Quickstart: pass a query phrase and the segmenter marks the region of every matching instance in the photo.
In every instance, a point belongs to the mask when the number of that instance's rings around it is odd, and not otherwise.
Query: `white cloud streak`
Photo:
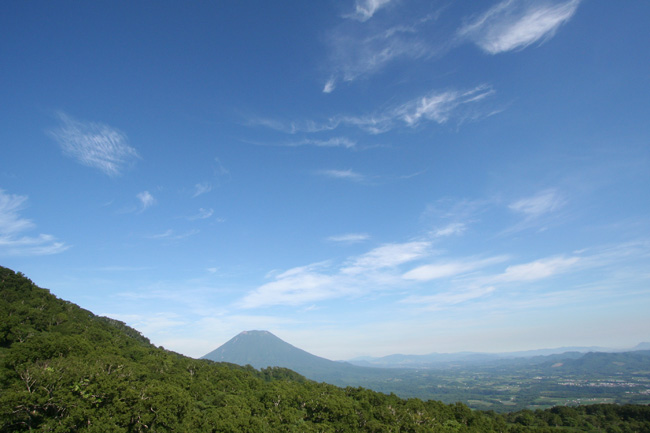
[[[212,186],[211,184],[207,182],[202,182],[204,183],[197,183],[194,188],[194,192],[192,196],[194,198],[207,193],[211,191],[212,190]]]
[[[495,291],[495,287],[491,286],[486,287],[476,287],[468,289],[450,292],[437,293],[437,294],[425,296],[411,296],[402,300],[401,303],[410,304],[417,304],[425,311],[436,311],[448,306],[464,303],[469,301],[487,296]]]
[[[448,263],[424,265],[409,271],[404,274],[404,278],[419,281],[429,281],[435,279],[443,278],[453,276],[468,271],[472,269],[471,265],[458,262],[460,263]]]
[[[455,235],[459,235],[465,232],[467,228],[466,224],[455,222],[457,223],[452,223],[440,228],[436,229],[432,233],[434,237],[443,237]]]
[[[566,257],[562,256],[539,259],[528,263],[507,266],[502,273],[483,273],[467,274],[480,268],[508,260],[508,256],[498,256],[482,260],[469,260],[426,265],[418,267],[404,274],[404,279],[411,279],[420,282],[430,282],[437,279],[448,278],[455,278],[443,286],[435,286],[434,291],[439,287],[445,287],[445,289],[433,294],[407,296],[400,302],[406,304],[417,304],[421,311],[437,311],[447,307],[482,298],[492,294],[498,295],[500,291],[505,289],[512,295],[512,290],[517,287],[522,288],[527,284],[554,277],[566,272],[579,270],[584,260],[578,257]]]
[[[458,32],[459,37],[471,40],[487,53],[496,54],[517,49],[522,49],[538,41],[544,41],[554,36],[559,27],[570,20],[577,10],[580,0],[574,0],[561,2],[553,1],[521,0],[506,0],[496,5],[480,16],[463,26]]]
[[[358,296],[373,290],[390,290],[399,278],[395,271],[398,266],[420,258],[427,254],[429,243],[416,241],[400,244],[389,244],[378,247],[362,255],[350,258],[340,266],[332,266],[328,261],[301,267],[294,268],[275,276],[274,280],[257,288],[244,297],[240,303],[241,308],[256,308],[277,305],[288,305],[295,306],[330,299],[349,296]]]
[[[528,263],[510,266],[501,274],[494,278],[495,281],[510,282],[520,282],[544,279],[569,270],[574,266],[579,263],[580,257],[554,257],[552,258],[542,259]]]
[[[6,194],[3,190],[0,190],[0,233],[4,235],[10,235],[29,229],[33,228],[34,224],[29,220],[20,217],[19,213],[24,207],[27,200],[27,196],[22,196],[10,194]]]
[[[9,194],[0,189],[0,254],[6,256],[26,256],[47,255],[61,253],[70,247],[64,243],[56,240],[54,236],[46,234],[40,234],[36,237],[24,236],[20,236],[21,233],[34,228],[35,226],[33,222],[20,216],[20,211],[22,211],[28,198],[24,196]]]
[[[417,23],[413,25],[402,25],[386,28],[378,32],[371,33],[364,29],[339,29],[331,33],[329,38],[330,52],[330,61],[334,71],[327,80],[323,88],[323,93],[331,93],[337,86],[338,81],[351,82],[362,76],[376,73],[398,59],[417,59],[431,55],[433,49],[418,36],[418,26],[422,23]]]
[[[343,118],[341,123],[346,123],[376,134],[386,132],[401,124],[410,127],[415,127],[424,121],[431,121],[442,125],[452,119],[462,120],[468,117],[478,117],[478,114],[467,111],[481,101],[494,94],[495,90],[491,86],[483,84],[467,90],[459,90],[435,91],[423,96],[416,98],[382,113],[369,116]]]
[[[330,77],[323,87],[323,93],[327,93],[326,94],[330,93],[334,91],[336,87],[336,81],[335,77]]]
[[[155,204],[156,202],[155,198],[147,191],[142,191],[144,192],[138,193],[136,197],[140,200],[142,208],[141,211],[143,211]]]
[[[116,129],[101,123],[79,121],[64,113],[60,112],[58,116],[61,123],[60,127],[48,133],[58,142],[64,154],[75,159],[80,163],[89,167],[98,169],[109,176],[119,176],[124,169],[140,157],[136,150],[128,144],[127,137],[121,132]]]
[[[300,141],[287,144],[293,147],[302,146],[329,147],[341,147],[349,149],[353,148],[357,145],[356,141],[350,139],[345,137],[333,137],[325,140],[307,139]]]
[[[366,233],[349,233],[347,234],[337,235],[328,237],[327,240],[332,242],[349,243],[355,243],[365,241],[370,239],[370,235]]]
[[[346,16],[346,17],[358,20],[363,22],[369,19],[380,9],[386,6],[392,0],[357,0],[355,6],[355,12],[352,14]]]
[[[214,161],[214,169],[215,175],[220,176],[226,176],[230,174],[230,171],[224,166],[219,158],[215,158]]]
[[[379,72],[391,64],[400,61],[427,60],[446,52],[449,48],[451,38],[441,32],[440,26],[434,24],[446,7],[442,7],[433,12],[431,2],[411,2],[407,8],[397,6],[388,13],[376,14],[380,10],[393,6],[392,0],[358,0],[355,5],[355,11],[344,18],[351,18],[342,22],[330,31],[327,37],[329,51],[328,60],[330,73],[322,89],[323,93],[332,93],[340,82],[350,82]]]
[[[463,274],[498,263],[508,260],[508,256],[498,256],[480,260],[443,261],[438,263],[427,264],[413,269],[405,273],[402,277],[408,280],[423,281],[429,281],[437,279],[446,278]]]
[[[259,308],[279,305],[296,306],[343,297],[353,298],[370,294],[413,288],[413,284],[434,284],[435,280],[452,279],[443,286],[448,289],[433,294],[411,295],[403,299],[403,303],[417,303],[426,310],[437,309],[445,305],[453,305],[482,297],[505,288],[536,282],[570,272],[576,272],[590,267],[603,265],[577,256],[568,257],[560,256],[544,258],[521,264],[506,266],[502,272],[484,270],[510,260],[508,256],[496,256],[483,259],[470,258],[444,261],[417,266],[405,272],[404,266],[420,261],[432,255],[431,242],[413,241],[404,243],[382,245],[358,256],[351,257],[339,265],[335,265],[328,261],[290,269],[282,273],[269,275],[273,280],[249,292],[238,304],[240,308]],[[433,285],[430,289],[436,290],[440,286]],[[426,290],[424,285],[420,290]]]
[[[491,86],[484,83],[473,88],[460,90],[454,89],[439,91],[433,91],[410,100],[402,104],[374,113],[356,116],[352,115],[344,115],[334,116],[322,122],[308,121],[285,124],[279,121],[264,119],[258,119],[254,123],[290,134],[294,134],[298,132],[315,133],[335,130],[341,128],[356,128],[371,134],[382,134],[401,126],[414,128],[426,122],[434,122],[438,124],[443,124],[455,120],[459,123],[468,119],[476,119],[496,113],[494,109],[484,109],[481,103],[497,92]],[[345,138],[338,137],[327,140],[305,140],[292,145],[308,144],[322,146],[343,146],[349,148],[353,147],[355,143]]]
[[[164,232],[157,234],[149,236],[149,238],[154,239],[162,239],[171,237],[173,234],[174,233],[172,229],[169,229]]]
[[[415,241],[411,242],[398,244],[389,244],[376,248],[365,254],[355,258],[348,263],[341,271],[344,274],[348,274],[353,275],[385,268],[391,268],[423,257],[427,255],[429,251],[430,243],[422,241]]]
[[[409,102],[400,107],[395,110],[395,117],[399,118],[409,126],[416,126],[423,119],[434,121],[440,124],[446,123],[449,119],[457,113],[457,109],[461,106],[480,101],[495,93],[491,86],[485,85],[481,85],[469,90],[461,91],[454,90],[434,93]]]
[[[361,174],[355,172],[350,169],[346,170],[329,169],[327,170],[321,170],[316,172],[317,174],[335,179],[347,180],[356,182],[360,182],[365,180],[365,176]]]
[[[405,18],[403,14],[383,14],[381,19],[373,20],[372,25],[365,23],[390,2],[386,0],[358,0],[355,5],[355,12],[346,16],[355,21],[347,21],[331,31],[328,40],[330,50],[329,59],[331,71],[322,89],[324,93],[332,93],[340,82],[352,82],[362,77],[377,73],[396,61],[406,61],[425,60],[440,56],[466,41],[472,41],[487,53],[495,54],[524,48],[536,42],[543,42],[554,36],[560,26],[570,20],[577,10],[580,0],[504,0],[482,14],[469,19],[455,32],[450,35],[432,25],[445,8],[433,14],[426,10],[420,10],[421,14]]]
[[[208,209],[200,208],[197,214],[196,214],[192,216],[188,217],[188,220],[193,221],[195,220],[206,219],[210,218],[214,213],[213,209]]]
[[[636,255],[647,261],[647,244],[634,250],[628,247],[607,255],[602,248],[537,257],[523,261],[515,259],[507,253],[465,257],[450,257],[443,249],[433,249],[450,236],[463,233],[467,226],[458,220],[468,221],[476,218],[477,213],[485,213],[489,207],[503,209],[502,201],[463,201],[451,207],[451,211],[435,211],[440,217],[452,218],[452,222],[428,233],[426,238],[400,243],[384,244],[340,261],[331,260],[293,268],[281,273],[274,272],[268,275],[269,281],[249,291],[235,306],[242,308],[264,308],[282,305],[294,307],[317,304],[334,299],[376,299],[383,297],[401,298],[402,305],[418,304],[412,312],[439,310],[445,308],[475,308],[488,311],[500,303],[508,303],[514,297],[549,296],[554,299],[561,296],[560,286],[564,291],[576,287],[575,281],[600,281],[601,276],[621,272],[619,264],[622,256]],[[536,194],[513,201],[509,206],[510,211],[523,215],[526,220],[545,216],[563,206],[565,199],[554,189],[545,189]],[[367,239],[365,233],[349,233],[327,238],[333,242],[350,242]],[[489,297],[489,302],[480,300]]]
[[[149,236],[150,239],[156,239],[177,240],[181,240],[189,237],[199,233],[200,231],[196,229],[191,230],[180,234],[176,234],[174,230],[168,228],[165,232]]]
[[[261,286],[244,298],[242,304],[243,308],[251,308],[274,305],[289,305],[294,306],[317,301],[338,297],[344,294],[343,287],[338,284],[333,283],[337,280],[333,276],[317,273],[301,271],[279,276],[276,280]]]
[[[513,211],[524,214],[528,217],[534,218],[556,210],[564,205],[565,201],[557,191],[551,189],[539,192],[539,193],[533,196],[521,199],[507,206]]]

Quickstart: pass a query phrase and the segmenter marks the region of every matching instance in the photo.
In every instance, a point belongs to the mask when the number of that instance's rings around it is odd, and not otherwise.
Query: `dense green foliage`
[[[0,432],[40,431],[49,432],[353,432],[574,432],[582,431],[650,432],[650,407],[606,405],[519,412],[506,415],[474,411],[461,403],[449,405],[434,401],[408,400],[359,388],[342,388],[313,382],[287,369],[270,368],[259,371],[252,368],[192,359],[153,346],[136,331],[115,320],[99,317],[72,304],[58,299],[20,274],[0,266]]]

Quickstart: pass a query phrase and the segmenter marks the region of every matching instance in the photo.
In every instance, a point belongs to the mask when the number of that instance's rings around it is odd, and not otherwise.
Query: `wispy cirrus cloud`
[[[212,189],[212,185],[208,182],[203,182],[201,183],[197,183],[194,187],[194,191],[192,195],[193,199],[199,196],[207,193],[211,191]]]
[[[98,122],[88,122],[80,121],[60,111],[57,115],[60,122],[60,127],[49,131],[49,135],[58,142],[64,154],[75,159],[80,163],[89,167],[98,169],[109,176],[119,176],[124,169],[135,162],[139,157],[137,151],[129,145],[126,135],[114,128]]]
[[[326,82],[323,88],[323,93],[330,93],[334,91],[336,87],[336,77],[330,77]]]
[[[137,194],[136,196],[140,202],[141,204],[141,211],[143,211],[154,205],[156,203],[156,199],[148,191],[144,191],[142,192]]]
[[[214,186],[213,183],[217,182],[217,186],[223,179],[228,180],[230,176],[230,172],[223,164],[219,158],[215,157],[212,163],[213,176],[217,179],[213,182],[207,181],[200,182],[195,184],[193,189],[192,198],[195,198],[208,193],[212,191]]]
[[[148,236],[150,237],[148,238],[155,239],[160,239],[169,238],[173,236],[174,235],[174,231],[171,229],[169,229],[164,232]]]
[[[462,234],[466,231],[467,227],[468,226],[464,223],[455,222],[439,228],[433,231],[432,234],[435,237],[443,237]]]
[[[337,282],[336,276],[301,269],[299,271],[291,272],[278,276],[274,281],[264,284],[243,298],[240,305],[244,308],[253,308],[277,305],[288,305],[292,306],[339,297],[345,294],[345,287]]]
[[[311,138],[306,138],[298,140],[273,143],[248,141],[251,144],[266,146],[289,147],[296,147],[309,146],[325,148],[338,148],[353,149],[357,147],[357,141],[353,139],[343,136],[338,136],[321,139]],[[323,131],[328,131],[337,127],[333,124],[329,125],[322,124],[318,125],[314,122],[309,122],[286,124],[264,120],[250,122],[259,125],[266,126],[284,133],[293,134],[300,132],[315,133]]]
[[[620,280],[619,264],[622,258],[628,260],[631,255],[647,261],[647,244],[624,245],[617,249],[599,247],[587,252],[549,256],[518,263],[513,256],[506,254],[483,257],[446,257],[443,251],[433,249],[434,241],[414,241],[381,245],[362,254],[350,257],[338,263],[330,260],[293,268],[281,273],[269,273],[267,277],[273,280],[248,292],[236,305],[242,308],[263,308],[279,305],[300,306],[338,298],[360,298],[371,296],[403,294],[401,305],[417,304],[417,308],[412,312],[438,310],[471,302],[489,309],[497,303],[509,303],[512,296],[527,297],[534,293],[554,299],[574,287],[573,276],[582,275],[588,277],[579,279],[582,286],[596,270],[603,273],[593,279],[594,284],[609,272]],[[567,278],[559,289],[553,280]],[[481,301],[489,296],[492,301]]]
[[[537,192],[536,194],[516,200],[507,205],[508,209],[513,213],[521,218],[518,222],[499,233],[499,236],[507,235],[516,232],[533,228],[540,231],[546,230],[549,225],[555,225],[563,221],[566,216],[566,212],[560,212],[563,207],[567,204],[568,200],[565,195],[553,188]]]
[[[351,18],[330,31],[328,39],[330,73],[322,89],[324,93],[332,93],[340,82],[349,82],[378,73],[396,61],[422,62],[442,57],[446,53],[467,41],[473,42],[487,53],[495,54],[524,48],[536,42],[543,42],[554,36],[560,26],[568,22],[574,15],[581,0],[503,0],[482,14],[468,19],[454,31],[445,30],[443,26],[435,26],[438,18],[448,6],[432,12],[430,2],[412,3],[409,8],[399,8],[398,13],[385,14],[367,23],[382,8],[392,3],[386,0],[358,0],[355,5],[355,11],[344,18]]]
[[[37,236],[23,236],[22,233],[33,229],[35,225],[32,221],[22,217],[20,213],[25,207],[28,197],[6,193],[0,189],[0,255],[9,256],[26,256],[47,255],[61,253],[70,247],[63,242],[57,241],[54,236],[46,234],[40,234]]]
[[[419,17],[408,22],[391,23],[368,27],[358,24],[354,25],[346,24],[331,31],[328,38],[330,67],[332,71],[323,88],[323,93],[330,93],[334,91],[340,81],[351,82],[361,77],[377,73],[388,65],[400,59],[418,59],[430,56],[437,51],[420,34],[420,27],[433,18],[429,15],[424,18]]]
[[[267,274],[270,281],[249,291],[235,306],[243,308],[265,308],[279,305],[302,306],[337,299],[376,299],[390,296],[406,308],[416,305],[412,312],[431,311],[449,308],[476,308],[488,311],[498,304],[508,304],[512,297],[529,299],[533,296],[546,296],[550,299],[559,299],[566,290],[577,290],[586,283],[596,284],[609,274],[621,281],[620,260],[630,261],[631,256],[640,263],[647,263],[648,255],[647,241],[630,245],[598,247],[521,259],[522,254],[529,256],[532,250],[526,245],[520,253],[510,249],[495,252],[495,245],[488,242],[486,253],[471,256],[450,254],[444,247],[446,240],[452,245],[459,244],[449,237],[465,232],[469,223],[481,225],[484,218],[493,227],[494,219],[503,216],[504,206],[503,199],[493,198],[482,200],[440,200],[434,209],[427,209],[430,216],[451,221],[421,238],[407,242],[383,244],[342,260],[329,260]],[[507,207],[513,212],[535,220],[558,210],[566,200],[556,189],[546,189],[527,197],[512,201]],[[340,242],[366,240],[366,234],[351,233],[332,237],[330,241]],[[638,268],[632,267],[635,278],[648,278],[648,274],[639,277]]]
[[[93,268],[93,271],[106,272],[136,272],[148,270],[152,269],[151,267],[135,266],[102,266],[100,267]]]
[[[554,36],[559,27],[570,20],[577,10],[580,0],[560,1],[514,0],[504,0],[460,28],[458,32],[459,37],[469,39],[478,45],[481,49],[490,54],[496,54],[518,49],[522,49],[538,41],[544,41]]]
[[[394,110],[394,117],[398,118],[404,122],[407,126],[415,126],[424,120],[429,120],[441,124],[446,123],[450,118],[459,116],[461,107],[466,107],[471,104],[476,103],[494,94],[495,90],[491,86],[483,84],[467,90],[452,90],[441,92],[435,92],[417,99],[410,101]]]
[[[176,233],[173,229],[169,229],[164,232],[149,236],[147,236],[151,239],[155,239],[176,240],[181,240],[197,234],[201,231],[195,229],[182,233]]]
[[[262,285],[248,293],[239,303],[242,308],[257,308],[278,305],[287,305],[296,306],[323,300],[352,296],[357,296],[376,290],[391,290],[400,279],[397,270],[400,266],[426,256],[430,243],[422,241],[413,241],[400,244],[387,244],[373,249],[362,255],[351,257],[342,263],[337,265],[327,261],[294,268],[273,276],[273,281]]]
[[[349,149],[354,148],[357,144],[357,142],[346,137],[334,137],[320,140],[318,139],[306,139],[299,141],[286,144],[293,147],[302,146],[329,147],[341,147]]]
[[[19,213],[25,206],[28,197],[24,196],[9,194],[0,189],[0,232],[4,235],[11,235],[34,227],[34,223],[27,219],[20,217]]]
[[[389,4],[392,0],[357,0],[355,4],[355,12],[344,17],[354,19],[361,21],[366,21],[371,18],[378,10],[384,7]]]
[[[559,192],[553,189],[549,189],[540,192],[530,197],[523,198],[508,205],[509,209],[522,214],[530,218],[535,218],[558,209],[564,205],[566,201],[559,193]]]
[[[346,233],[346,234],[331,236],[326,239],[331,242],[348,243],[356,243],[368,240],[370,239],[370,235],[366,233]]]
[[[214,166],[213,164],[214,171],[216,176],[226,176],[230,174],[230,172],[223,164],[220,159],[215,157],[214,160]]]
[[[419,281],[426,281],[453,276],[473,269],[471,265],[466,263],[457,262],[455,263],[445,263],[424,265],[411,270],[403,274],[404,278]]]
[[[538,260],[523,264],[508,266],[502,274],[495,276],[494,281],[514,282],[531,281],[547,278],[569,270],[580,262],[580,257],[555,257]]]
[[[273,273],[268,276],[274,279],[249,292],[238,304],[243,308],[257,308],[278,305],[297,306],[320,301],[344,297],[359,297],[370,293],[406,289],[414,284],[429,283],[442,279],[452,280],[444,285],[445,289],[432,294],[409,295],[401,302],[408,303],[419,303],[425,309],[438,308],[444,304],[456,304],[487,295],[513,283],[525,284],[539,281],[580,269],[582,258],[575,256],[561,256],[545,258],[522,264],[508,265],[504,268],[502,264],[512,260],[507,254],[480,259],[473,257],[450,260],[441,259],[433,263],[417,266],[409,270],[403,269],[432,255],[432,243],[425,241],[412,241],[403,243],[388,244],[377,247],[361,255],[350,257],[338,265],[329,261],[293,268],[279,274]]]
[[[381,134],[400,127],[414,128],[426,123],[444,124],[453,121],[460,123],[469,119],[476,119],[494,114],[499,111],[484,105],[485,101],[496,94],[496,90],[488,84],[481,84],[472,88],[440,90],[431,91],[398,105],[394,105],[377,112],[361,115],[341,115],[333,116],[321,122],[310,120],[285,123],[266,119],[257,119],[250,123],[267,127],[290,134],[301,132],[310,134],[331,131],[341,128],[355,128],[371,134]],[[296,143],[326,146],[340,146],[353,148],[352,141],[338,137],[326,140],[307,140]]]
[[[479,260],[473,259],[450,261],[442,261],[435,263],[423,265],[408,271],[403,276],[406,280],[427,281],[450,277],[467,273],[508,260],[508,256],[497,256]]]
[[[70,247],[62,242],[57,241],[54,236],[45,234],[40,234],[36,237],[25,236],[18,238],[8,237],[0,235],[0,251],[4,251],[4,255],[13,256],[32,256],[58,254],[68,249]]]
[[[386,268],[393,268],[398,266],[424,257],[429,253],[430,243],[425,241],[412,241],[412,242],[393,244],[389,244],[378,247],[360,256],[354,258],[347,263],[340,271],[344,274],[353,275]]]
[[[332,169],[326,169],[324,170],[320,170],[315,172],[316,174],[327,177],[335,179],[348,180],[348,181],[361,182],[367,178],[365,176],[359,173],[355,172],[350,169],[346,170]]]
[[[492,285],[485,287],[475,287],[467,288],[455,291],[449,291],[423,296],[410,296],[399,301],[404,304],[417,304],[422,311],[435,311],[440,310],[446,307],[455,305],[482,298],[492,293],[496,290]]]
[[[188,217],[188,220],[193,221],[195,220],[206,219],[210,218],[214,213],[214,209],[208,209],[200,208],[197,214],[191,215],[193,216]]]
[[[577,272],[593,266],[597,263],[577,256],[559,256],[543,258],[526,263],[506,266],[505,270],[498,272],[493,269],[485,272],[480,269],[512,260],[507,256],[497,256],[480,260],[470,259],[432,264],[418,267],[404,274],[403,278],[430,283],[438,279],[451,279],[442,286],[434,286],[433,293],[409,295],[399,302],[406,304],[417,304],[419,311],[435,311],[470,301],[477,301],[489,295],[500,296],[501,305],[505,302],[503,298],[506,294],[520,293],[521,289],[513,291],[513,287],[526,288],[528,284],[538,283],[565,273]],[[546,289],[543,296],[551,296],[555,289]],[[563,287],[561,291],[567,290]]]

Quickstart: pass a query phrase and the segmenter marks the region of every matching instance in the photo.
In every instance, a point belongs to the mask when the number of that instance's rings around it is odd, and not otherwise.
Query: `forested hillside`
[[[520,412],[504,415],[474,411],[461,404],[448,405],[434,401],[408,400],[359,388],[341,388],[309,381],[290,370],[275,368],[261,370],[190,358],[155,347],[135,330],[116,320],[99,317],[71,303],[60,300],[19,273],[0,266],[0,432],[40,431],[49,432],[353,432],[573,432],[581,431],[650,432],[650,407],[638,405],[617,406],[607,405]]]

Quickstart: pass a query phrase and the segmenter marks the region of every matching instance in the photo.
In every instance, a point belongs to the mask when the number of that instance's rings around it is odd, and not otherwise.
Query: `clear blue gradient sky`
[[[3,4],[0,45],[0,263],[25,274],[60,297],[95,312],[125,321],[163,347],[198,358],[245,329],[265,329],[312,353],[338,360],[357,356],[470,350],[492,352],[572,345],[631,346],[650,339],[650,35],[650,1],[604,2],[571,0],[466,2],[401,0],[261,1],[197,2],[161,1],[14,1]]]

